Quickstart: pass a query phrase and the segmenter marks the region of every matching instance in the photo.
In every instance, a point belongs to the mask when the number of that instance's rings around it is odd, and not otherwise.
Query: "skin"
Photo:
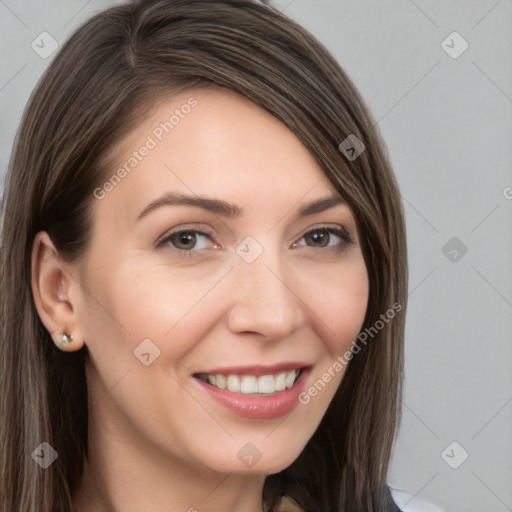
[[[316,429],[344,375],[342,370],[306,405],[298,404],[289,415],[275,419],[244,419],[208,396],[192,374],[217,367],[298,361],[313,365],[305,389],[318,380],[349,347],[361,329],[368,301],[368,279],[354,218],[347,204],[339,204],[324,211],[296,219],[298,208],[326,195],[339,195],[300,140],[272,115],[237,94],[221,90],[193,90],[165,100],[113,150],[120,166],[141,146],[156,127],[192,96],[199,102],[103,200],[93,198],[94,216],[92,238],[82,258],[73,264],[62,261],[46,232],[37,233],[33,246],[32,287],[38,313],[59,348],[72,351],[86,345],[91,357],[86,369],[89,398],[89,455],[81,486],[74,498],[78,512],[104,510],[106,496],[116,510],[135,511],[261,512],[264,477],[282,470],[295,460]],[[238,218],[227,218],[195,206],[163,206],[136,221],[143,208],[167,191],[202,195],[235,203],[244,211]],[[185,249],[178,239],[157,248],[160,237],[180,226],[211,230],[213,241],[199,234]],[[160,349],[160,356],[147,367],[134,356],[134,349],[147,337]],[[250,235],[264,250],[251,264],[236,254],[237,246]],[[303,235],[322,226],[344,227],[352,239],[350,244],[332,233],[319,241]],[[236,454],[249,441],[258,448],[262,459],[247,468]],[[62,345],[57,335],[65,330],[74,337],[69,346]],[[195,251],[195,258],[179,256]],[[116,168],[106,171],[107,180]]]

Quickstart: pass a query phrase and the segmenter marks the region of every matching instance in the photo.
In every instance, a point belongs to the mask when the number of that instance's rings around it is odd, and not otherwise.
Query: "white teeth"
[[[246,375],[242,377],[241,382],[240,389],[241,393],[246,394],[258,393],[259,391],[258,385],[258,381],[255,376],[250,376]]]
[[[226,379],[224,375],[219,374],[215,376],[216,378],[216,387],[217,387],[222,390],[226,389]]]
[[[286,380],[286,373],[288,372],[281,372],[276,375],[275,380],[275,384],[276,390],[282,390],[286,389],[285,378]]]
[[[292,387],[300,372],[299,370],[291,370],[273,374],[265,375],[258,377],[251,375],[239,375],[205,374],[206,380],[212,385],[222,390],[226,389],[232,392],[250,395],[269,394],[280,392]]]
[[[293,384],[295,380],[296,374],[295,372],[286,372],[285,379],[285,384],[286,388],[290,388]]]
[[[240,381],[238,376],[236,375],[229,375],[227,378],[227,389],[232,392],[240,392]]]
[[[273,393],[277,390],[277,386],[273,375],[266,375],[258,377],[258,393]]]

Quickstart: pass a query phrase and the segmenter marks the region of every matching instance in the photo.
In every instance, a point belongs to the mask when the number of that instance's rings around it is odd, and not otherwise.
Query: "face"
[[[353,214],[298,138],[273,116],[236,94],[217,90],[196,90],[178,95],[156,107],[149,117],[115,148],[116,166],[108,170],[104,186],[95,191],[93,234],[85,256],[76,266],[75,300],[80,328],[91,357],[87,369],[89,395],[95,403],[90,419],[110,422],[120,443],[136,440],[141,449],[180,463],[221,472],[276,473],[291,464],[314,433],[344,375],[332,365],[348,350],[361,328],[368,302],[368,279]],[[317,383],[317,392],[305,404],[298,397]]]

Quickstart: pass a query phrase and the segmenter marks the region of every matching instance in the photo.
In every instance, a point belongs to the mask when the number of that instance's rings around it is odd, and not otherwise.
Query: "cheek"
[[[86,283],[91,291],[89,318],[95,319],[86,323],[91,344],[96,339],[103,339],[107,336],[114,342],[108,344],[117,350],[126,348],[127,343],[131,353],[142,340],[149,338],[160,348],[176,358],[183,356],[213,327],[223,309],[223,302],[218,295],[223,280],[231,266],[229,260],[224,264],[199,265],[194,263],[177,265],[165,265],[165,259],[148,261],[144,255],[130,254],[123,259],[121,254],[110,253],[108,259],[102,258],[101,264],[91,265]],[[292,280],[290,284],[300,298],[295,307],[304,307],[313,312],[308,321],[323,341],[324,349],[333,357],[343,352],[357,336],[364,320],[368,299],[368,277],[361,253],[354,252],[337,265],[322,265],[317,262],[302,264],[287,276]]]
[[[342,268],[335,269],[316,277],[317,284],[314,288],[309,281],[304,285],[315,291],[308,294],[308,304],[316,314],[321,335],[327,350],[331,357],[335,357],[346,351],[357,337],[363,324],[367,308],[369,295],[369,283],[366,268],[361,256],[361,260]],[[318,283],[324,283],[321,288]]]
[[[342,292],[337,303],[334,296],[329,304],[332,304],[328,310],[329,318],[329,322],[333,325],[333,329],[336,334],[334,340],[336,353],[344,352],[357,337],[363,324],[368,302],[368,287],[363,283],[354,283],[354,286],[346,289]]]
[[[92,334],[94,338],[102,337],[106,329],[112,334],[112,338],[129,344],[132,351],[142,340],[149,338],[162,350],[170,351],[177,356],[185,353],[193,344],[193,340],[201,339],[202,335],[207,332],[214,307],[211,301],[212,292],[228,268],[204,268],[180,266],[172,267],[156,262],[144,262],[142,258],[132,258],[120,263],[93,279],[91,285],[98,299],[91,301],[91,305],[101,317],[100,321],[89,327],[96,331]],[[100,301],[102,307],[96,307]]]
[[[366,268],[361,257],[354,265],[339,267],[338,272],[332,271],[317,277],[317,283],[324,283],[323,289],[315,288],[316,293],[309,296],[311,307],[317,315],[316,330],[323,342],[323,350],[303,392],[299,396],[299,402],[306,407],[312,416],[323,417],[342,380],[348,365],[353,356],[351,351],[353,342],[357,339],[364,321],[369,298],[369,283]]]

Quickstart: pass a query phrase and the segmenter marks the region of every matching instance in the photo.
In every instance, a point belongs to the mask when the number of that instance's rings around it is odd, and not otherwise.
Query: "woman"
[[[399,418],[407,279],[405,231],[399,192],[374,123],[356,89],[326,49],[305,30],[274,9],[250,0],[135,1],[100,13],[77,30],[51,63],[26,108],[10,164],[4,198],[1,262],[1,438],[1,512],[176,510],[260,512],[280,510],[398,512],[385,481]]]

